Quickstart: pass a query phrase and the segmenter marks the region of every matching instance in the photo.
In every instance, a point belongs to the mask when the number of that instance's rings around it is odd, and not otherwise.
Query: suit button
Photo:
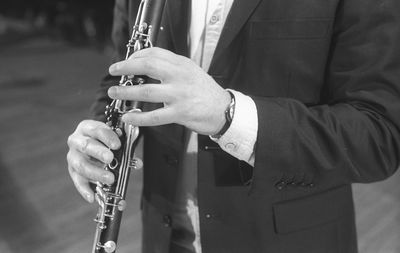
[[[286,187],[286,183],[283,181],[279,181],[279,182],[275,184],[276,189],[281,190],[285,188]]]
[[[316,185],[314,183],[310,183],[309,185],[308,183],[308,187],[312,188]]]
[[[164,154],[164,158],[166,163],[171,166],[173,167],[177,167],[179,162],[177,158],[173,155],[168,154]]]
[[[170,215],[164,215],[163,218],[163,223],[165,227],[171,227],[172,225],[172,219]]]

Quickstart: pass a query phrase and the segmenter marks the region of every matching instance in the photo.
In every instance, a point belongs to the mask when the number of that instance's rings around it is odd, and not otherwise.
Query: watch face
[[[233,119],[234,113],[234,109],[235,109],[234,105],[232,106],[230,106],[229,111],[229,118],[231,122]]]

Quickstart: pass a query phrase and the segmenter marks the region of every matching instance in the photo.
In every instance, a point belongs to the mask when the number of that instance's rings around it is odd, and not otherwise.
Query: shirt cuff
[[[257,138],[258,124],[257,109],[255,103],[251,97],[247,96],[240,92],[228,89],[235,95],[235,112],[230,126],[226,132],[219,138],[210,138],[214,141],[226,152],[240,160],[245,161],[254,167],[255,154],[254,149]]]

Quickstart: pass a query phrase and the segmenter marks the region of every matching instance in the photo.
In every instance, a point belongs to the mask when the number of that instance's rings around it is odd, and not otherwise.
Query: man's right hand
[[[68,169],[75,186],[79,192],[88,202],[92,203],[94,199],[94,194],[89,185],[90,180],[91,182],[99,181],[103,183],[110,184],[114,182],[114,177],[111,172],[104,170],[105,166],[111,162],[113,158],[113,154],[110,149],[114,150],[119,148],[121,144],[119,139],[115,132],[108,126],[102,122],[91,120],[84,120],[79,124],[74,132],[69,136],[68,141],[69,151],[67,155]]]

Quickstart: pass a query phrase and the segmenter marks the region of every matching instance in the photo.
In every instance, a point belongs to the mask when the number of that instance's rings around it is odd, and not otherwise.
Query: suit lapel
[[[226,21],[211,64],[210,69],[211,70],[223,52],[229,45],[239,32],[261,0],[235,0]],[[175,47],[175,52],[181,55],[188,56],[189,52],[188,46],[187,35],[190,16],[190,4],[191,0],[167,0],[166,7],[167,15],[167,19],[169,22],[170,31],[172,40]]]
[[[226,21],[219,41],[215,51],[213,59],[210,66],[210,73],[213,73],[213,68],[214,70],[216,64],[224,51],[225,51],[232,41],[237,35],[250,16],[261,0],[235,0],[232,6],[229,14]]]

